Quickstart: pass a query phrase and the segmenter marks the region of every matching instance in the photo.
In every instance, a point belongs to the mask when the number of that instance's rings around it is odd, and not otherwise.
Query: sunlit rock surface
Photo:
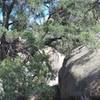
[[[100,49],[95,50],[91,50],[84,46],[81,46],[73,50],[70,56],[69,57],[67,56],[65,57],[62,68],[60,69],[59,76],[59,82],[60,92],[62,100],[66,100],[71,97],[76,97],[74,98],[80,97],[76,100],[91,100],[90,97],[100,97]]]
[[[54,71],[56,76],[55,79],[49,81],[48,84],[48,85],[52,86],[58,84],[58,73],[61,67],[62,67],[63,61],[65,56],[59,52],[55,49],[51,47],[46,47],[41,51],[45,52],[45,55],[46,53],[49,57],[49,60],[53,71]]]

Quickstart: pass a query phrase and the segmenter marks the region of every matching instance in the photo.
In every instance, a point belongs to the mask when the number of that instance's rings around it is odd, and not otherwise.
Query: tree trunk
[[[7,29],[9,29],[9,14],[6,13],[3,17],[3,26]]]
[[[2,6],[3,18],[3,26],[7,29],[9,29],[9,21],[10,15],[14,6],[15,2],[15,0],[13,0],[11,4],[9,6],[6,2],[6,0],[2,0]]]

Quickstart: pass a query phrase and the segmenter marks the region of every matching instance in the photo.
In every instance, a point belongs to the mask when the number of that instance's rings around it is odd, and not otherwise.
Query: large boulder
[[[46,46],[48,47],[46,47],[40,51],[42,53],[43,52],[50,57],[47,59],[49,60],[51,67],[51,68],[55,74],[55,78],[49,81],[48,82],[47,84],[51,86],[57,85],[58,83],[58,73],[61,67],[62,67],[63,61],[65,57],[65,56],[66,55],[62,54],[55,49],[51,47]]]
[[[88,48],[84,46],[81,46],[79,47],[75,49],[74,49],[70,55],[71,56],[66,56],[64,60],[63,65],[59,72],[59,86],[61,98],[61,100],[100,100],[100,49],[94,50],[88,49]],[[97,99],[92,99],[95,98]]]
[[[51,65],[53,71],[58,73],[60,69],[62,66],[63,61],[65,57],[65,55],[64,55],[59,52],[54,48],[50,47],[46,46],[48,47],[43,48],[41,51],[45,53],[45,54],[49,56],[49,59],[48,59]]]

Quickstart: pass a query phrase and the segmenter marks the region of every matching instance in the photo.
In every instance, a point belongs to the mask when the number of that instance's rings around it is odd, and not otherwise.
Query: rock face
[[[62,66],[63,61],[65,56],[59,52],[55,49],[51,47],[46,47],[41,51],[44,51],[46,55],[50,56],[49,57],[49,60],[51,63],[52,70],[56,71],[54,72],[59,72],[59,71]]]
[[[64,60],[63,65],[59,72],[59,86],[61,98],[61,100],[100,100],[100,49],[93,51],[95,50],[91,50],[84,46],[81,46],[73,50],[69,57],[66,56]],[[97,98],[99,99],[92,99],[94,98],[98,97]]]
[[[49,59],[48,59],[50,63],[52,69],[55,73],[56,76],[55,79],[49,81],[48,84],[48,85],[53,86],[58,84],[58,73],[61,67],[62,67],[63,61],[65,57],[64,55],[59,52],[55,49],[51,47],[46,47],[42,50],[40,51],[45,52],[45,54],[49,56]]]

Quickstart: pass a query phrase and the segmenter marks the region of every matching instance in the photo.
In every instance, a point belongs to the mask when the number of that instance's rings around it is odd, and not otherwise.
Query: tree
[[[94,46],[98,46],[95,40],[95,32],[99,32],[100,30],[99,28],[100,22],[99,23],[100,17],[100,4],[99,0],[85,0],[87,1],[81,0],[28,0],[0,0],[0,7],[3,19],[0,19],[1,28],[0,31],[2,37],[4,37],[2,36],[7,37],[3,40],[9,45],[3,58],[0,62],[0,79],[2,80],[3,88],[3,95],[1,96],[1,100],[14,100],[17,95],[28,95],[28,93],[32,92],[33,88],[37,86],[37,87],[41,85],[42,83],[42,86],[46,85],[46,81],[50,80],[52,77],[52,72],[49,61],[48,60],[48,56],[43,52],[44,53],[38,52],[47,45],[52,47],[63,53],[68,54],[70,54],[71,50],[76,47],[80,45]],[[23,62],[22,60],[24,60],[17,54],[21,54],[26,57]],[[16,47],[14,43],[13,43],[16,38],[18,39],[18,43]],[[3,45],[1,46],[0,50],[5,51]],[[15,56],[9,56],[9,54],[13,54],[15,51]],[[7,33],[3,35],[2,34],[3,32]],[[2,38],[1,39],[0,41],[2,42]]]
[[[3,27],[1,28],[0,33],[2,34],[1,36],[0,43],[1,41],[0,48],[1,53],[0,64],[0,73],[1,71],[0,77],[3,90],[0,94],[0,99],[3,100],[13,100],[17,98],[18,96],[22,95],[28,97],[31,93],[35,86],[46,85],[47,81],[51,79],[52,77],[52,71],[50,67],[50,65],[48,61],[48,56],[43,53],[41,53],[38,51],[40,48],[40,40],[36,38],[33,34],[32,30],[24,30],[28,27],[25,27],[29,25],[27,24],[28,18],[28,14],[27,17],[23,11],[26,9],[21,8],[22,6],[20,0],[18,1],[14,0],[9,3],[7,0],[2,0],[1,3],[2,4],[3,20],[0,21],[3,23],[1,23]],[[19,53],[20,53],[25,56],[25,60],[24,58],[20,58]],[[24,38],[26,42],[24,43],[23,44],[23,39],[22,40],[18,38],[23,38]],[[25,2],[25,5],[23,5],[24,8],[26,4],[27,5],[28,2]],[[17,43],[17,44],[13,41],[18,40]],[[38,29],[35,31],[34,32],[36,33]],[[13,14],[11,14],[15,12],[17,13]],[[25,8],[29,9],[28,7]],[[17,18],[15,17],[16,15],[17,17]],[[9,56],[12,55],[14,56]],[[20,33],[20,37],[19,36]],[[3,34],[4,33],[6,34]]]
[[[47,22],[45,24],[45,29],[46,33],[45,37],[46,36],[50,35],[52,38],[47,40],[46,43],[48,42],[48,44],[53,46],[55,47],[55,41],[59,40],[60,39],[63,43],[63,47],[61,48],[65,47],[67,47],[65,50],[69,50],[67,48],[72,49],[77,46],[81,44],[85,44],[85,45],[89,44],[93,45],[95,43],[93,43],[94,33],[95,33],[93,29],[97,24],[99,25],[100,14],[98,12],[100,8],[100,3],[94,0],[94,1],[89,0],[85,1],[81,0],[73,0],[67,1],[69,0],[62,0],[64,1],[59,1],[60,3],[60,5],[51,11],[50,16],[48,18]],[[62,42],[60,46],[60,47],[62,46]],[[53,44],[54,41],[54,45]],[[92,42],[93,44],[91,44]]]

